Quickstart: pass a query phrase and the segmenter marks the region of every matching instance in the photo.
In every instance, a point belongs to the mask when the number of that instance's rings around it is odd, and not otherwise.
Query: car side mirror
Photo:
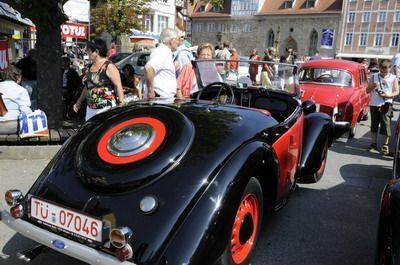
[[[305,100],[302,104],[303,112],[304,110],[305,115],[316,112],[316,106],[314,101],[310,100]]]

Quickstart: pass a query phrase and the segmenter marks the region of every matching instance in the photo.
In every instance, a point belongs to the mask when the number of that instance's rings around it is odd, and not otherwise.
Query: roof
[[[312,8],[306,8],[305,5],[307,0],[293,0],[294,4],[292,8],[284,8],[284,3],[289,0],[264,0],[263,6],[257,14],[258,15],[271,15],[290,14],[294,15],[303,14],[320,14],[325,13],[340,14],[342,10],[343,0],[316,0],[316,6]],[[221,12],[212,12],[213,6],[202,1],[196,1],[194,5],[190,5],[188,9],[189,16],[198,18],[203,17],[231,17],[231,0],[225,0],[224,7]],[[198,12],[201,5],[205,6],[205,12]]]
[[[323,59],[321,60],[316,60],[308,61],[302,64],[300,68],[317,67],[337,68],[339,69],[352,70],[353,70],[361,65],[361,64],[358,63],[353,61],[336,59]]]
[[[17,11],[7,4],[3,2],[0,2],[0,17],[4,17],[8,19],[12,20],[28,26],[34,26],[34,25],[31,20],[30,20],[27,18],[22,18],[21,14]]]
[[[340,13],[342,10],[343,0],[316,0],[316,5],[312,8],[306,8],[305,5],[307,0],[294,0],[294,4],[292,8],[284,8],[284,3],[288,0],[265,0],[264,4],[259,13],[259,15],[268,15],[291,14],[304,14],[327,13]]]

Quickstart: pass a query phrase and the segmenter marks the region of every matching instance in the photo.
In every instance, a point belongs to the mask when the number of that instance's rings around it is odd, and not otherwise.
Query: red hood
[[[352,87],[340,86],[325,85],[317,84],[300,84],[300,88],[303,92],[301,99],[303,101],[309,99],[313,100],[317,104],[328,106],[335,107],[336,103],[344,102],[348,101],[353,91]]]

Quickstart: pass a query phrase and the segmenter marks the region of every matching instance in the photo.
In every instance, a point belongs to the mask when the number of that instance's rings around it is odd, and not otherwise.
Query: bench
[[[16,134],[0,135],[0,145],[57,145],[62,145],[68,138],[76,133],[77,128],[61,128],[59,129],[49,129],[49,137],[37,137],[21,138]]]

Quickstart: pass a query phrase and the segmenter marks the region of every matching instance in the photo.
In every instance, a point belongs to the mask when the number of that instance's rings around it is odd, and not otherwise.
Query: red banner
[[[8,47],[8,41],[6,40],[0,40],[0,71],[7,69],[9,64]]]
[[[67,23],[62,25],[61,26],[61,33],[62,37],[69,37],[81,39],[86,39],[87,37],[87,25],[83,24],[71,23]]]

